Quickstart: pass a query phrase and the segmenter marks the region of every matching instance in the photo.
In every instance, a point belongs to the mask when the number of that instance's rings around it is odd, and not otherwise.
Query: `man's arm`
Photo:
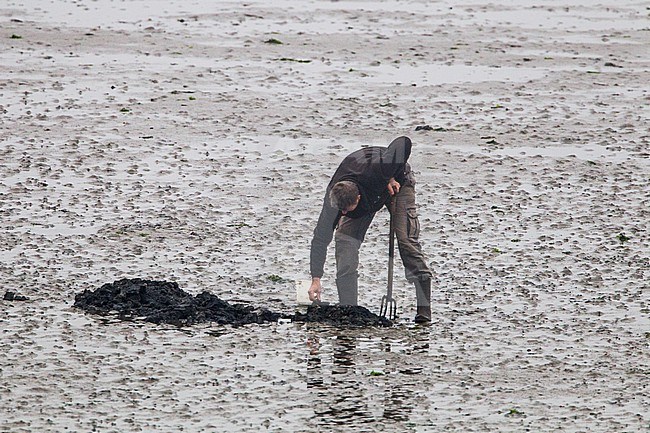
[[[313,238],[311,242],[310,261],[310,269],[312,280],[317,279],[320,286],[320,279],[324,272],[324,266],[326,259],[327,249],[332,240],[335,227],[340,217],[340,213],[338,209],[333,208],[329,202],[329,189],[325,196],[322,209],[315,229]]]

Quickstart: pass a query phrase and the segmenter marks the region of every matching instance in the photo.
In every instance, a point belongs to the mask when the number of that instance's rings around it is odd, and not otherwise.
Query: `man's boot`
[[[358,279],[357,275],[348,275],[343,277],[336,279],[336,283],[339,297],[339,305],[350,305],[354,306],[358,305]]]
[[[415,282],[417,306],[417,311],[414,319],[416,323],[427,323],[431,321],[431,309],[430,305],[431,289],[431,279],[424,279],[422,280],[416,280]]]

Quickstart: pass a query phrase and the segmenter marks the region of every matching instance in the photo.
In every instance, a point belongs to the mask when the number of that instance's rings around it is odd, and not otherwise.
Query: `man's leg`
[[[405,269],[406,279],[415,284],[417,305],[416,322],[427,322],[431,320],[430,297],[432,273],[428,266],[419,241],[419,235],[420,229],[415,198],[415,191],[414,180],[409,181],[407,177],[407,181],[395,197],[395,229],[399,250]]]
[[[335,251],[337,267],[337,277],[336,281],[339,297],[339,303],[342,305],[358,305],[358,277],[359,249],[364,239],[367,230],[374,217],[374,213],[361,218],[354,219],[343,216],[340,221],[335,236]]]

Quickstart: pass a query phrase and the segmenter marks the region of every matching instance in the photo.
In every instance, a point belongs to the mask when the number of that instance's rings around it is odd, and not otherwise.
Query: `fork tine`
[[[390,310],[389,317],[387,317],[391,320],[395,320],[396,319],[397,311],[397,305],[395,300],[391,298],[390,303]]]
[[[380,316],[388,318],[390,320],[395,320],[397,316],[397,304],[394,298],[388,298],[387,295],[383,295],[381,300],[380,311]]]

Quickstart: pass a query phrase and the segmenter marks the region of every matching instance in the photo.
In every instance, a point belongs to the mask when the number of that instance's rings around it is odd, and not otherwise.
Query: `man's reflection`
[[[348,333],[340,333],[327,336],[322,334],[309,336],[307,342],[308,355],[307,360],[307,388],[313,391],[312,398],[314,414],[313,423],[322,428],[326,427],[345,426],[347,431],[361,430],[366,431],[376,422],[402,424],[408,421],[414,405],[416,392],[417,378],[422,369],[412,366],[412,362],[404,362],[405,350],[403,341],[398,344],[385,337],[369,343],[368,338]],[[428,342],[418,340],[409,342],[410,348],[405,351],[415,354],[428,350]],[[383,365],[382,371],[372,373],[373,366]],[[392,349],[394,345],[399,346],[399,350]]]

